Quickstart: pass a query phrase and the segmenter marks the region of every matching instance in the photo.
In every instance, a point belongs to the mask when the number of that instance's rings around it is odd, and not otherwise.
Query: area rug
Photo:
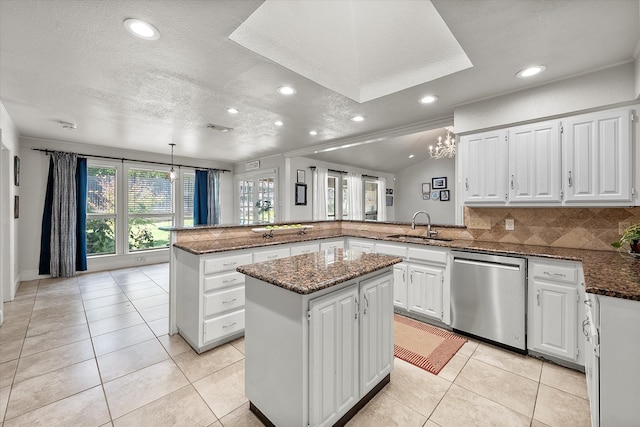
[[[432,373],[437,375],[448,362],[464,344],[468,339],[449,332],[400,315],[394,314],[394,355],[399,358]]]

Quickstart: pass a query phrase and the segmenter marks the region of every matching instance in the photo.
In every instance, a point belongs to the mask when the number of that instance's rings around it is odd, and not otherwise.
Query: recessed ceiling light
[[[521,78],[525,78],[533,76],[538,74],[546,70],[546,66],[540,65],[535,66],[529,67],[519,71],[516,75],[516,77]]]
[[[414,157],[415,156],[412,154],[407,157],[410,159]]]
[[[134,19],[125,19],[123,23],[125,27],[129,32],[138,37],[147,40],[156,40],[160,38],[160,34],[157,28],[150,24],[146,22],[140,20]]]
[[[227,108],[228,113],[233,114],[237,114],[239,111],[237,109],[233,108],[229,108],[228,110]]]
[[[434,95],[428,95],[422,98],[421,98],[419,102],[423,104],[427,104],[432,103],[438,100],[438,97]]]
[[[279,126],[283,126],[283,122],[281,121],[277,121],[273,123],[275,124],[273,125]]]
[[[282,86],[277,89],[278,92],[283,95],[292,95],[296,93],[296,89],[292,88],[294,87],[286,86]]]
[[[364,117],[359,115],[355,116],[350,119],[355,122],[360,122],[364,121]]]
[[[314,136],[318,134],[318,132],[314,130],[312,130],[308,133],[313,136]]]

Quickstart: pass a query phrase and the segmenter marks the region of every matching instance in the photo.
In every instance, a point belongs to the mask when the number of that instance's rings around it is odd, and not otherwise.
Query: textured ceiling
[[[140,0],[78,1],[56,0],[0,0],[0,97],[22,136],[67,141],[152,152],[169,152],[168,142],[177,143],[175,155],[228,162],[241,162],[345,139],[352,139],[451,116],[456,105],[538,85],[630,60],[640,36],[638,0],[547,1],[519,0],[433,1],[433,5],[474,66],[361,104],[235,43],[228,37],[263,4],[252,0],[182,1]],[[146,20],[159,28],[161,39],[151,42],[135,38],[124,29],[123,20],[130,17]],[[545,63],[548,71],[530,80],[515,79],[515,72],[532,63]],[[287,98],[276,94],[277,87],[287,84],[295,86],[298,94]],[[402,34],[413,17],[397,16],[395,32]],[[419,105],[418,99],[430,92],[440,96],[437,104]],[[221,133],[204,128],[208,122],[234,128],[233,132]],[[60,121],[77,123],[77,131],[63,131]],[[390,45],[397,45],[400,35],[386,34]],[[357,124],[349,119],[358,113],[367,119]],[[225,111],[233,106],[241,112],[233,116]],[[399,46],[384,46],[384,52],[403,48]],[[344,162],[358,160],[343,152]],[[277,119],[285,123],[281,128],[272,125]],[[387,153],[379,152],[377,158],[385,160]],[[308,135],[311,129],[319,131],[317,136]],[[393,155],[408,157],[398,149]],[[331,28],[333,20],[324,22]]]
[[[267,0],[229,36],[231,40],[329,89],[361,103],[400,91],[472,67],[470,61],[430,1],[401,0],[387,1],[359,1],[349,0],[328,2],[323,0],[285,1]],[[397,31],[400,22],[403,31]]]

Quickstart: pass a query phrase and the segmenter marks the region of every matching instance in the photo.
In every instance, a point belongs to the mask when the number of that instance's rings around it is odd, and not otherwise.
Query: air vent
[[[206,128],[222,132],[228,132],[233,131],[233,128],[226,127],[224,126],[218,125],[211,123],[209,123],[205,125]]]

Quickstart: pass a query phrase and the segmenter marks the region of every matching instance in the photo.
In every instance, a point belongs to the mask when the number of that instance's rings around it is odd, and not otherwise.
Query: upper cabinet
[[[570,117],[560,120],[536,123],[461,137],[459,148],[461,170],[460,175],[465,204],[483,206],[627,206],[633,204],[633,166],[632,135],[633,109],[623,108]]]
[[[632,200],[632,188],[631,109],[618,109],[568,118],[565,122],[565,135],[563,157],[565,199],[567,204],[602,202],[627,202],[621,204],[628,205]]]
[[[508,156],[506,136],[506,130],[498,130],[474,135],[462,136],[459,147],[462,163],[462,178],[464,202],[470,204],[480,204],[503,205],[507,202],[506,183]]]
[[[541,123],[516,127],[508,130],[509,172],[509,202],[514,204],[527,203],[561,203],[561,164],[560,121],[550,121]]]

